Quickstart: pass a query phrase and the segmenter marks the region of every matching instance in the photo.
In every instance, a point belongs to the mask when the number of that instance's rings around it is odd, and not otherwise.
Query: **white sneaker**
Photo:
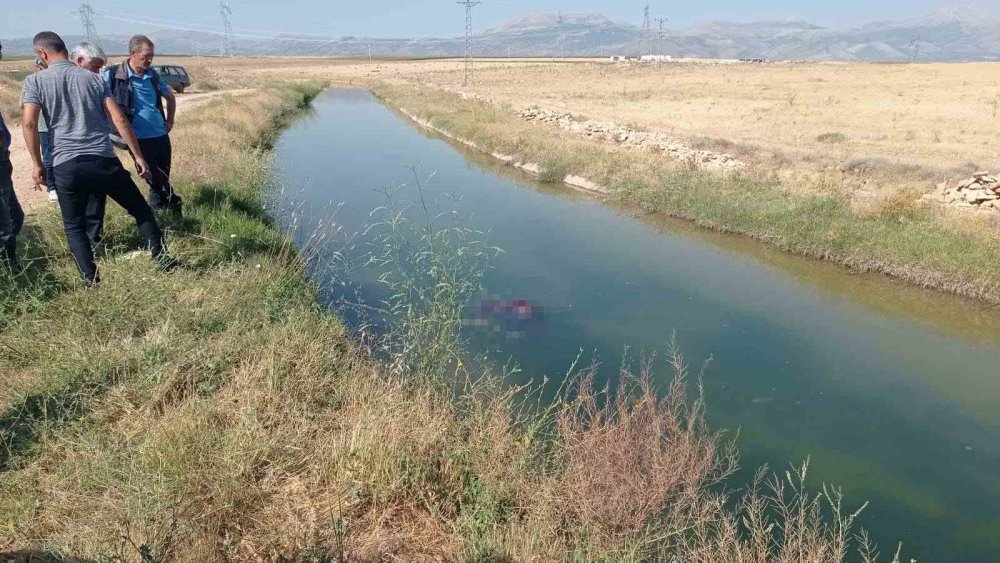
[[[48,198],[49,202],[58,202],[58,199],[57,194],[53,189],[52,191],[48,191]]]

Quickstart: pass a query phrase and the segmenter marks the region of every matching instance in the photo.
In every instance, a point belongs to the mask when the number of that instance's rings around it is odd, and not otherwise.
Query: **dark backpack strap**
[[[149,71],[152,75],[151,81],[156,97],[156,105],[164,119],[166,121],[166,116],[163,103],[163,98],[160,87],[160,78],[157,72],[151,68]]]
[[[130,122],[134,116],[134,98],[131,85],[129,79],[127,65],[127,60],[112,68],[110,72],[110,79],[109,83],[112,96]]]

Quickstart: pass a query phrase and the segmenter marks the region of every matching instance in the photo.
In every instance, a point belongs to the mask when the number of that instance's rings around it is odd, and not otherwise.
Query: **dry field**
[[[685,140],[696,148],[729,153],[746,162],[759,174],[776,174],[782,186],[794,192],[836,194],[847,197],[860,212],[881,213],[880,207],[900,205],[901,200],[914,202],[941,181],[957,181],[981,169],[1000,173],[1000,144],[995,140],[1000,118],[1000,67],[989,64],[931,64],[909,65],[815,63],[751,65],[686,62],[658,65],[614,65],[598,61],[480,60],[472,85],[462,87],[461,60],[377,61],[294,58],[233,59],[176,58],[198,78],[236,85],[276,78],[320,78],[342,83],[406,82],[473,93],[520,108],[536,106],[669,134]]]
[[[995,140],[1000,117],[1000,66],[986,64],[890,65],[862,64],[780,64],[756,65],[689,63],[634,66],[588,63],[555,65],[501,65],[480,69],[471,87],[462,88],[460,74],[455,70],[429,69],[424,74],[410,73],[409,78],[510,103],[515,108],[535,105],[604,121],[613,121],[682,138],[696,148],[729,153],[749,163],[758,174],[776,173],[781,185],[795,193],[838,194],[848,199],[859,214],[880,214],[887,208],[911,205],[941,181],[955,182],[979,170],[1000,171],[1000,144]]]
[[[851,158],[879,159],[937,169],[959,168],[971,160],[986,168],[1000,168],[1000,145],[996,141],[996,129],[1000,121],[1000,66],[987,64],[947,65],[803,64],[742,65],[736,64],[676,64],[637,66],[598,64],[544,65],[482,69],[468,90],[520,106],[535,104],[601,119],[613,120],[696,139],[707,137],[743,144],[757,154],[779,152],[796,163],[818,161],[841,162]],[[433,70],[425,80],[456,88],[462,85],[458,73]]]
[[[867,170],[881,189],[915,182],[921,186],[979,169],[1000,171],[1000,145],[995,138],[1000,119],[1000,66],[989,64],[778,64],[758,65],[687,63],[656,65],[614,65],[592,60],[568,62],[496,59],[479,62],[473,84],[462,87],[461,60],[375,61],[310,58],[246,58],[164,57],[158,62],[176,62],[187,66],[197,87],[204,84],[241,85],[274,79],[320,78],[338,82],[366,83],[374,79],[401,80],[471,92],[521,108],[534,105],[596,119],[614,121],[685,138],[694,145],[728,152],[791,179],[802,173],[803,186],[790,181],[792,188],[829,188],[838,184],[844,170]],[[0,63],[0,73],[27,67],[27,62]],[[876,181],[886,175],[902,182]]]

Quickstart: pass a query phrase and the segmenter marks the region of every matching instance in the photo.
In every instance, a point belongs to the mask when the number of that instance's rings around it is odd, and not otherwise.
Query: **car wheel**
[[[176,85],[172,87],[175,89],[174,90],[178,93],[183,93],[185,89],[185,86],[181,85]]]

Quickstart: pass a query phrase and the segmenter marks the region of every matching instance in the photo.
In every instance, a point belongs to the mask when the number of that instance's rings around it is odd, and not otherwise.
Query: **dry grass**
[[[628,123],[689,138],[707,137],[758,147],[751,155],[761,164],[770,164],[767,155],[777,152],[788,156],[792,165],[815,172],[857,158],[880,159],[947,173],[973,160],[983,168],[1000,168],[1000,160],[993,139],[997,123],[993,104],[1000,94],[1000,70],[988,64],[881,65],[859,64],[730,65],[683,63],[640,67],[590,64],[490,67],[481,69],[469,90],[520,107],[535,104],[600,119]],[[412,72],[413,80],[461,89],[461,77],[456,71]],[[831,147],[831,136],[841,139]]]
[[[390,372],[351,340],[338,320],[321,311],[301,262],[264,212],[260,190],[267,168],[266,150],[284,121],[317,91],[315,85],[286,86],[211,101],[184,118],[175,133],[177,185],[188,201],[184,221],[168,221],[171,249],[186,267],[168,274],[155,273],[144,259],[124,259],[138,237],[119,211],[111,214],[101,261],[105,281],[95,290],[79,290],[54,211],[35,216],[25,255],[35,261],[27,275],[3,281],[0,346],[0,552],[123,561],[375,561],[544,561],[567,560],[840,561],[850,540],[850,524],[835,513],[821,515],[819,501],[801,490],[746,497],[738,512],[715,487],[734,467],[730,444],[706,428],[702,400],[689,400],[683,359],[674,356],[675,382],[661,395],[647,369],[632,377],[626,368],[615,390],[595,389],[586,372],[548,408],[533,390],[512,389],[491,375],[456,373],[462,392],[415,374]]]
[[[0,74],[0,113],[2,113],[9,127],[18,122],[19,124],[21,114],[19,102],[20,92],[20,82],[12,79],[4,75]]]
[[[690,515],[702,508],[706,488],[727,477],[735,466],[735,459],[731,452],[718,453],[719,437],[713,437],[704,418],[704,406],[701,398],[691,403],[687,396],[686,367],[679,356],[674,356],[675,377],[661,398],[653,387],[648,366],[635,378],[624,369],[617,389],[605,401],[601,390],[593,388],[593,376],[584,375],[576,385],[574,404],[566,404],[557,417],[563,469],[546,490],[558,511],[579,522],[580,527],[592,534],[595,544],[609,547],[625,545],[630,540],[636,540],[636,530],[646,530],[651,537],[675,534],[689,524]],[[671,524],[663,529],[653,531],[646,527],[660,519]]]

